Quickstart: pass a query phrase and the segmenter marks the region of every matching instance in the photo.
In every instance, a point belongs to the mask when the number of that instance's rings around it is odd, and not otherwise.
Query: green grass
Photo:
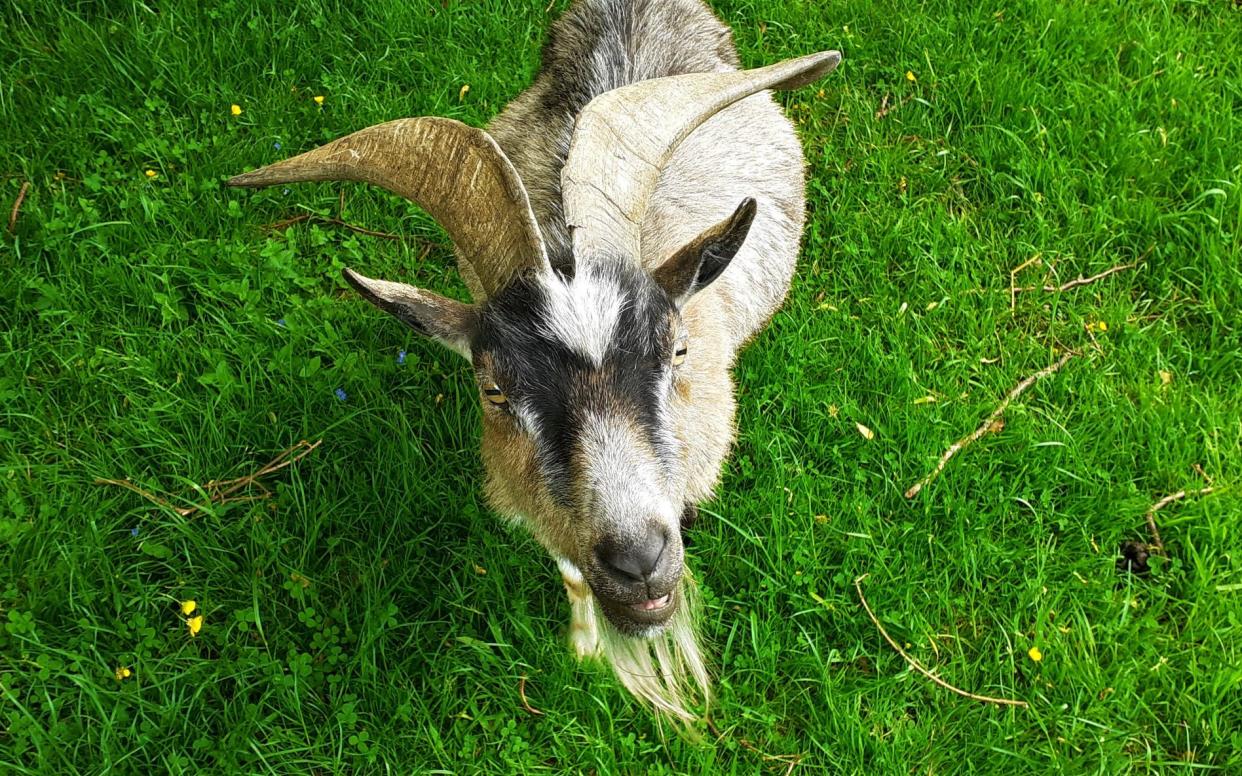
[[[503,529],[481,501],[476,392],[457,357],[420,340],[344,289],[342,265],[463,295],[444,236],[413,206],[372,190],[347,187],[343,219],[404,236],[395,243],[309,223],[271,234],[260,227],[305,212],[336,215],[338,186],[251,193],[224,189],[223,178],[384,119],[434,113],[482,125],[533,77],[546,24],[545,0],[61,3],[17,0],[0,11],[0,200],[5,218],[22,182],[32,183],[16,225],[0,246],[0,770],[8,773],[681,772],[787,772],[775,755],[801,755],[796,773],[1242,773],[1242,223],[1242,12],[1231,2],[954,2],[716,0],[749,65],[835,46],[847,57],[829,81],[782,98],[800,125],[810,166],[810,222],[791,300],[739,362],[740,434],[719,494],[696,530],[690,560],[705,588],[706,634],[718,678],[717,737],[662,740],[657,724],[598,666],[576,664],[563,641],[568,611],[555,569],[532,540]],[[307,459],[269,479],[272,499],[211,506],[188,518],[95,478],[126,479],[183,504],[206,504],[201,483],[247,474],[299,439],[325,440]],[[1084,354],[1013,404],[1004,429],[968,449],[915,501],[901,497],[951,442],[976,427],[1008,389],[1070,347]],[[1142,513],[1163,494],[1201,486],[1197,463],[1221,489],[1159,513],[1170,557],[1144,579],[1115,572],[1118,544],[1146,537]],[[890,633],[956,686],[1030,701],[1028,710],[980,705],[932,686],[890,650],[860,607],[851,580],[866,572],[865,592]],[[1062,295],[1024,293],[1010,309],[1009,269],[1039,253],[1021,284],[1063,281],[1145,255],[1141,268]],[[193,597],[206,617],[201,634],[190,639],[176,603]],[[545,716],[521,710],[520,679]]]

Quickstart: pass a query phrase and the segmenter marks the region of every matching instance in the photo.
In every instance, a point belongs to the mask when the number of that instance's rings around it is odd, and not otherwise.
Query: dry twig
[[[1149,247],[1134,262],[1116,265],[1106,270],[1089,277],[1079,277],[1059,285],[1047,284],[1040,286],[1014,287],[1014,275],[1028,264],[1021,265],[1011,273],[1011,307],[1016,293],[1038,291],[1050,293],[1060,293],[1091,284],[1117,273],[1135,268],[1141,264],[1154,249],[1154,245]]]
[[[545,716],[543,712],[531,706],[526,697],[525,690],[527,680],[527,676],[521,676],[518,689],[522,707],[530,714],[538,716]]]
[[[262,228],[271,231],[283,229],[296,224],[311,221],[318,223],[342,227],[361,234],[382,239],[395,240],[402,239],[399,235],[371,230],[346,222],[339,218],[333,217],[326,217],[311,213],[304,213],[297,216],[263,226]]]
[[[880,633],[887,642],[911,667],[936,684],[964,697],[977,701],[1002,705],[1008,705],[1026,708],[1030,705],[1025,701],[1006,698],[1000,698],[975,694],[956,687],[944,681],[924,667],[904,651],[887,632],[874,613],[864,595],[861,586],[861,581],[870,575],[864,574],[855,579],[854,582],[860,601],[869,617]]]
[[[1068,351],[1055,363],[1028,377],[1011,390],[1002,401],[975,431],[951,445],[941,457],[932,472],[910,487],[903,495],[908,499],[912,499],[927,485],[941,473],[951,458],[963,449],[989,433],[994,433],[1004,428],[1001,417],[1011,402],[1017,398],[1039,380],[1057,371],[1075,355],[1076,351]]]
[[[221,504],[233,501],[245,500],[249,497],[236,498],[234,494],[250,486],[256,486],[263,490],[264,494],[256,498],[267,498],[272,494],[257,480],[289,466],[301,460],[321,445],[322,439],[312,443],[303,440],[282,452],[266,465],[253,473],[244,477],[222,481],[210,481],[201,487],[209,494],[210,503],[217,503]],[[201,510],[197,505],[176,510],[184,517]]]
[[[1155,513],[1159,510],[1172,503],[1188,497],[1195,497],[1208,494],[1215,490],[1214,485],[1196,490],[1182,490],[1166,496],[1155,503],[1145,514],[1145,519],[1152,542],[1150,547],[1160,554],[1166,555],[1161,536],[1155,522]]]
[[[1093,283],[1119,272],[1135,268],[1142,260],[1142,256],[1139,260],[1133,263],[1117,265],[1095,275],[1088,277],[1079,277],[1058,286],[1048,285],[1043,286],[1043,291],[1048,292],[1062,292]]]
[[[312,443],[303,440],[284,451],[267,464],[249,475],[239,478],[222,481],[213,480],[199,487],[208,494],[208,504],[220,504],[263,499],[272,496],[271,492],[258,480],[287,467],[301,460],[321,445],[322,439]],[[187,517],[201,511],[202,506],[173,507],[167,499],[153,494],[140,488],[127,480],[99,479],[93,481],[98,485],[111,485],[126,488],[157,504],[172,509],[180,516]],[[263,493],[256,495],[235,495],[240,491],[252,486],[260,489]]]
[[[29,181],[24,181],[21,186],[11,211],[7,230],[9,234],[13,234],[21,207],[31,185]]]

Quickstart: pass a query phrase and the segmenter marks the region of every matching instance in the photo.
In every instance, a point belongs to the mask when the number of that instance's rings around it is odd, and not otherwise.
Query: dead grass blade
[[[747,739],[742,737],[734,738],[742,748],[756,755],[764,761],[788,765],[784,773],[788,776],[799,765],[805,756],[804,754],[775,755],[764,752]],[[718,741],[726,738],[730,734],[720,731],[712,719],[707,719],[706,723],[708,728]]]
[[[318,448],[323,443],[321,439],[313,443],[302,440],[285,450],[261,468],[246,476],[222,481],[212,480],[198,487],[208,496],[208,504],[222,504],[267,499],[273,494],[259,480],[296,463]],[[99,478],[94,481],[96,485],[111,485],[125,488],[161,506],[171,509],[183,517],[193,516],[204,508],[200,505],[173,507],[168,498],[156,495],[135,485],[131,481]],[[257,494],[241,493],[250,488],[258,488],[261,492]]]
[[[861,581],[870,575],[864,574],[855,579],[854,583],[861,603],[870,619],[890,646],[913,668],[932,682],[961,696],[977,701],[988,703],[1028,708],[1029,704],[1025,701],[1013,699],[993,697],[972,693],[956,687],[941,679],[923,666],[911,656],[907,654],[887,632],[874,613],[864,595],[861,586]]]
[[[7,230],[10,235],[14,232],[21,207],[28,192],[31,184],[28,180],[22,183],[15,201],[12,207],[8,224]]]
[[[537,709],[531,706],[527,699],[525,691],[527,681],[527,677],[523,675],[520,679],[518,690],[521,704],[524,710],[533,715],[538,716],[544,716],[544,712]]]

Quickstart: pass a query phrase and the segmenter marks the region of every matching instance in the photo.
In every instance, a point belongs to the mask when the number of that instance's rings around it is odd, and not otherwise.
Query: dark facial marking
[[[699,507],[695,504],[687,503],[684,507],[680,520],[680,531],[684,546],[688,547],[692,546],[689,532],[699,518]]]
[[[551,301],[537,277],[522,277],[488,301],[481,312],[479,329],[471,348],[477,354],[486,354],[493,365],[492,376],[512,404],[533,417],[539,442],[540,465],[549,479],[553,496],[565,506],[573,507],[573,455],[578,448],[584,418],[590,414],[622,414],[642,429],[653,449],[658,449],[662,377],[672,358],[676,312],[672,302],[644,272],[620,264],[607,268],[592,268],[591,273],[615,280],[626,292],[629,302],[623,306],[612,340],[599,366],[551,335],[542,324]]]

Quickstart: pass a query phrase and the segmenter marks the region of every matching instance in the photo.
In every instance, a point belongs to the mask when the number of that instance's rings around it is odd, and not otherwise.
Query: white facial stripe
[[[657,452],[667,461],[675,461],[680,459],[681,445],[673,432],[674,424],[673,414],[669,405],[669,399],[672,389],[673,374],[671,370],[665,370],[660,377],[660,387],[657,392],[658,401],[657,414],[659,425],[656,434],[656,442]]]
[[[518,422],[526,433],[535,435],[537,441],[539,438],[535,431],[539,428],[536,416],[532,413],[528,407],[520,403],[510,402],[510,410],[515,415]]]
[[[548,310],[542,324],[550,335],[586,358],[596,366],[600,365],[614,336],[620,315],[627,301],[626,294],[614,280],[594,274],[585,268],[568,282],[556,275],[548,274],[544,285],[548,295]]]
[[[632,531],[635,542],[645,535],[647,522],[654,520],[670,527],[677,527],[679,517],[669,500],[659,460],[654,457],[649,447],[636,437],[633,428],[625,419],[591,415],[583,424],[580,444],[585,467],[583,486],[587,489],[586,500],[596,517],[607,521],[609,529],[623,535]]]

